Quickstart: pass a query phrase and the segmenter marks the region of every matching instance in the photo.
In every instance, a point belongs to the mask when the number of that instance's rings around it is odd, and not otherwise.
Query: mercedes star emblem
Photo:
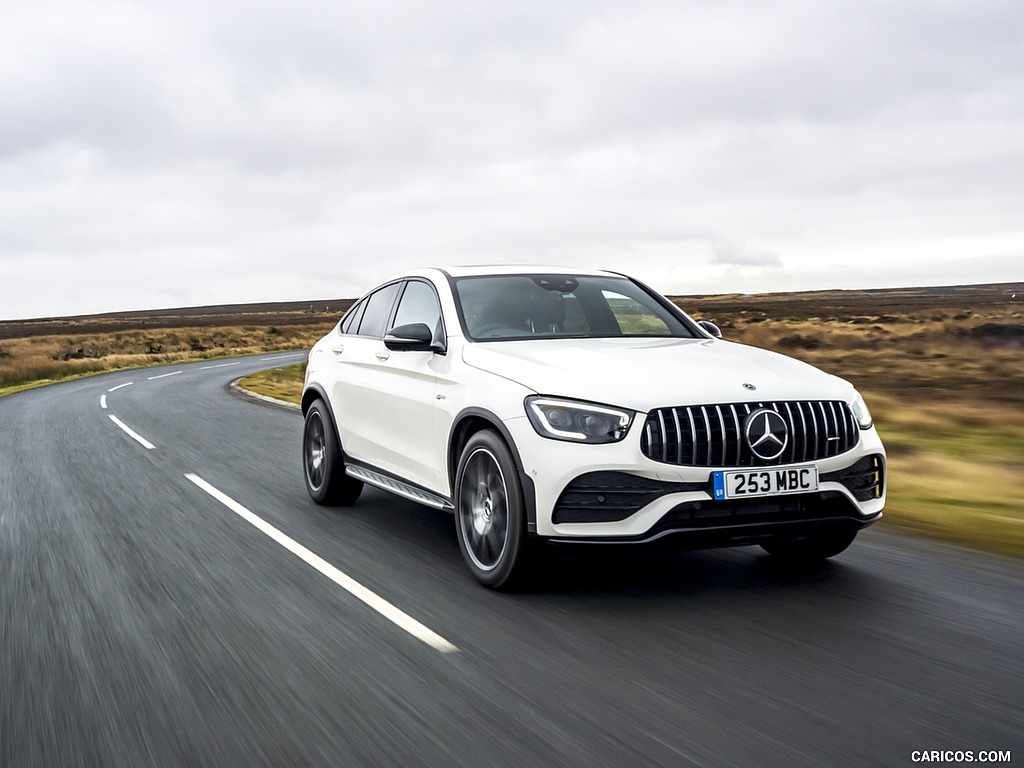
[[[786,421],[775,411],[767,409],[762,409],[754,412],[748,417],[745,429],[747,442],[754,456],[765,461],[771,461],[781,456],[788,443],[788,431]]]

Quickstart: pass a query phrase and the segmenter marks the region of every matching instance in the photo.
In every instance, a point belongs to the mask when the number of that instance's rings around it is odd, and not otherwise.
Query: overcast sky
[[[281,2],[3,0],[0,9],[0,319],[175,306],[356,296],[396,272],[419,265],[504,262],[582,265],[627,270],[667,293],[720,293],[1024,280],[1024,3],[1019,0],[815,0],[779,1],[518,0],[512,3],[453,0]]]

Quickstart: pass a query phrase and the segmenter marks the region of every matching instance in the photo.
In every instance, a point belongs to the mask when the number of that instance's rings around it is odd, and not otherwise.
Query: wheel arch
[[[326,394],[321,385],[313,383],[307,386],[302,395],[301,402],[301,412],[304,417],[307,413],[309,408],[315,400],[319,399],[323,400],[336,426],[336,422],[330,402]]]
[[[361,479],[349,476],[345,470],[346,458],[337,430],[336,422],[328,400],[318,388],[310,388],[303,392],[302,403],[303,420],[302,455],[306,489],[315,503],[336,506],[348,506],[355,503],[362,491],[363,483]],[[320,439],[315,447],[311,446],[310,430],[314,422],[310,414],[315,414],[319,423]],[[320,456],[314,456],[313,450],[319,450]],[[320,480],[313,478],[314,471]],[[321,400],[323,405],[317,405]]]
[[[454,486],[458,465],[463,449],[473,435],[485,429],[492,429],[497,432],[510,451],[519,477],[525,508],[528,534],[536,534],[536,495],[532,478],[525,472],[523,462],[515,442],[510,432],[497,415],[485,409],[477,407],[470,407],[461,411],[453,421],[448,440],[448,448],[446,457],[450,497],[454,498]]]
[[[344,457],[347,461],[347,454],[345,453],[338,427],[338,423],[330,401],[325,391],[321,385],[316,383],[312,383],[306,387],[302,395],[301,402],[301,412],[304,419],[310,408],[315,401],[319,399],[324,403],[331,420],[336,439]]]

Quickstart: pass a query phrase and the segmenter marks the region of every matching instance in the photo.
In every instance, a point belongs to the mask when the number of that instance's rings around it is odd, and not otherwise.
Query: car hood
[[[852,399],[854,390],[850,384],[793,358],[753,347],[718,340],[609,338],[605,339],[559,339],[469,343],[463,349],[463,360],[469,365],[516,382],[537,393],[615,405],[645,412],[657,407],[728,402],[757,402],[773,400]]]

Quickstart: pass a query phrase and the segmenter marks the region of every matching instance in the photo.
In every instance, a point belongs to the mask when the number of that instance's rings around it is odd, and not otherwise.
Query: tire
[[[760,545],[764,550],[774,557],[797,563],[808,563],[825,560],[839,554],[848,548],[856,538],[857,532],[853,531],[813,537],[797,540],[782,540],[766,542]]]
[[[508,588],[520,580],[525,570],[526,531],[523,495],[514,461],[508,447],[498,434],[490,430],[483,430],[472,436],[462,451],[456,475],[454,500],[457,535],[461,552],[470,570],[479,582],[493,589]]]
[[[322,400],[317,398],[310,406],[305,417],[302,445],[302,458],[306,488],[310,496],[316,503],[326,505],[351,505],[359,498],[363,486],[363,482],[346,475],[344,468],[344,458],[330,413]]]

